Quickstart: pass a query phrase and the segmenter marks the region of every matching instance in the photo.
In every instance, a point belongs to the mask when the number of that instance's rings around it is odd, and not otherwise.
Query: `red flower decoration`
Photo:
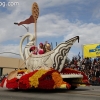
[[[29,77],[30,77],[37,72],[37,70],[33,72],[31,72],[22,76],[19,81],[19,89],[29,89],[30,87],[29,81]]]
[[[17,89],[18,87],[18,79],[16,78],[12,78],[14,79],[8,80],[7,81],[6,87],[8,88]]]
[[[41,76],[42,77],[38,79],[39,81],[39,83],[38,88],[43,89],[53,89],[54,85],[55,84],[53,78],[52,80],[52,76],[51,76],[54,71],[55,73],[55,70],[51,70],[51,72],[49,69],[49,71]]]
[[[22,72],[18,72],[17,74],[21,74],[25,73],[23,70]]]
[[[62,70],[61,73],[71,74],[72,73],[84,75],[83,76],[82,82],[86,84],[87,85],[89,85],[89,81],[88,78],[83,72],[79,71],[69,68],[66,68]]]
[[[62,70],[61,73],[71,74],[72,73],[78,74],[82,72],[69,68],[66,68]]]
[[[44,81],[40,81],[38,87],[38,88],[43,89],[53,89],[54,85],[54,81],[52,80],[42,80]]]

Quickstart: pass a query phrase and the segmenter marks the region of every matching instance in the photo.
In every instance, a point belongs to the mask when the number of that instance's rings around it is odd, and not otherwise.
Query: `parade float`
[[[86,75],[82,72],[69,68],[65,68],[64,65],[69,51],[74,43],[78,40],[79,43],[79,36],[76,36],[56,46],[55,49],[49,51],[43,54],[36,54],[38,55],[33,54],[30,52],[30,48],[34,46],[36,47],[37,45],[37,36],[36,29],[37,21],[39,13],[39,8],[37,3],[35,1],[32,6],[32,14],[29,19],[26,20],[22,22],[18,23],[18,25],[25,24],[34,23],[34,27],[35,35],[28,33],[23,36],[20,42],[20,47],[19,45],[20,50],[20,54],[22,59],[23,59],[25,65],[22,69],[18,68],[19,69],[15,70],[8,74],[8,76],[3,79],[0,85],[1,87],[5,87],[9,89],[57,89],[61,88],[70,89],[74,89],[81,85],[89,85],[88,79]],[[22,45],[24,41],[28,36],[29,40],[29,41],[25,47],[23,51],[22,49]],[[24,65],[22,64],[20,67],[21,67]]]

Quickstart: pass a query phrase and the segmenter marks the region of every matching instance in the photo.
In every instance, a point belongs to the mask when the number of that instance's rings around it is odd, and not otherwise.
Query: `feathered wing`
[[[65,61],[69,51],[74,43],[75,43],[75,42],[77,39],[79,43],[79,36],[75,36],[77,37],[72,38],[67,41],[65,41],[65,42],[60,44],[54,49],[54,53],[52,54],[51,55],[51,59],[53,59],[53,68],[54,68],[60,72],[63,68],[64,66]]]

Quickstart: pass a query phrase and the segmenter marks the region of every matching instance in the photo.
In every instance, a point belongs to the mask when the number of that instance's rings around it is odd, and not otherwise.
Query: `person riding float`
[[[38,50],[36,46],[32,46],[30,49],[30,52],[35,55],[37,55]]]
[[[49,52],[50,50],[51,52],[51,47],[50,43],[46,43],[48,44],[45,44],[45,51],[46,49],[45,53]]]
[[[33,46],[30,48],[30,52],[33,52],[31,53],[36,55],[39,54],[40,55],[48,52],[51,51],[51,45],[48,43],[42,44],[44,43],[40,43],[39,46],[39,48],[35,47],[37,46]]]
[[[40,43],[39,45],[38,54],[44,54],[44,50],[43,47],[44,47],[43,43]]]

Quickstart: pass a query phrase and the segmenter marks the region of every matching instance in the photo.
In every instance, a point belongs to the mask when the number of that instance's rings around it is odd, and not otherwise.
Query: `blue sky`
[[[20,5],[10,6],[2,7],[4,6],[0,5],[0,23],[2,23],[0,26],[0,30],[1,34],[0,39],[0,44],[1,48],[0,52],[7,51],[18,53],[19,53],[19,45],[21,37],[20,36],[25,34],[26,32],[25,28],[21,26],[17,26],[12,23],[17,22],[19,22],[24,20],[28,18],[31,14],[31,8],[33,3],[36,2],[38,3],[39,9],[39,16],[37,24],[38,44],[40,43],[38,42],[43,42],[47,41],[51,43],[52,41],[54,47],[56,46],[56,42],[60,43],[73,37],[78,35],[79,37],[80,35],[80,43],[75,43],[67,56],[71,59],[73,55],[74,56],[81,52],[81,56],[82,54],[82,48],[81,48],[83,44],[98,43],[100,42],[99,40],[100,34],[99,35],[100,29],[100,0],[35,0],[24,0],[26,1],[20,0],[0,0],[0,4],[4,2],[7,4],[9,2],[18,2],[19,4]],[[32,24],[24,26],[29,27],[29,32],[33,34],[34,32],[34,25]],[[8,56],[11,56],[10,53]],[[24,45],[26,43],[25,41]],[[7,54],[5,55],[6,57],[7,55]]]

